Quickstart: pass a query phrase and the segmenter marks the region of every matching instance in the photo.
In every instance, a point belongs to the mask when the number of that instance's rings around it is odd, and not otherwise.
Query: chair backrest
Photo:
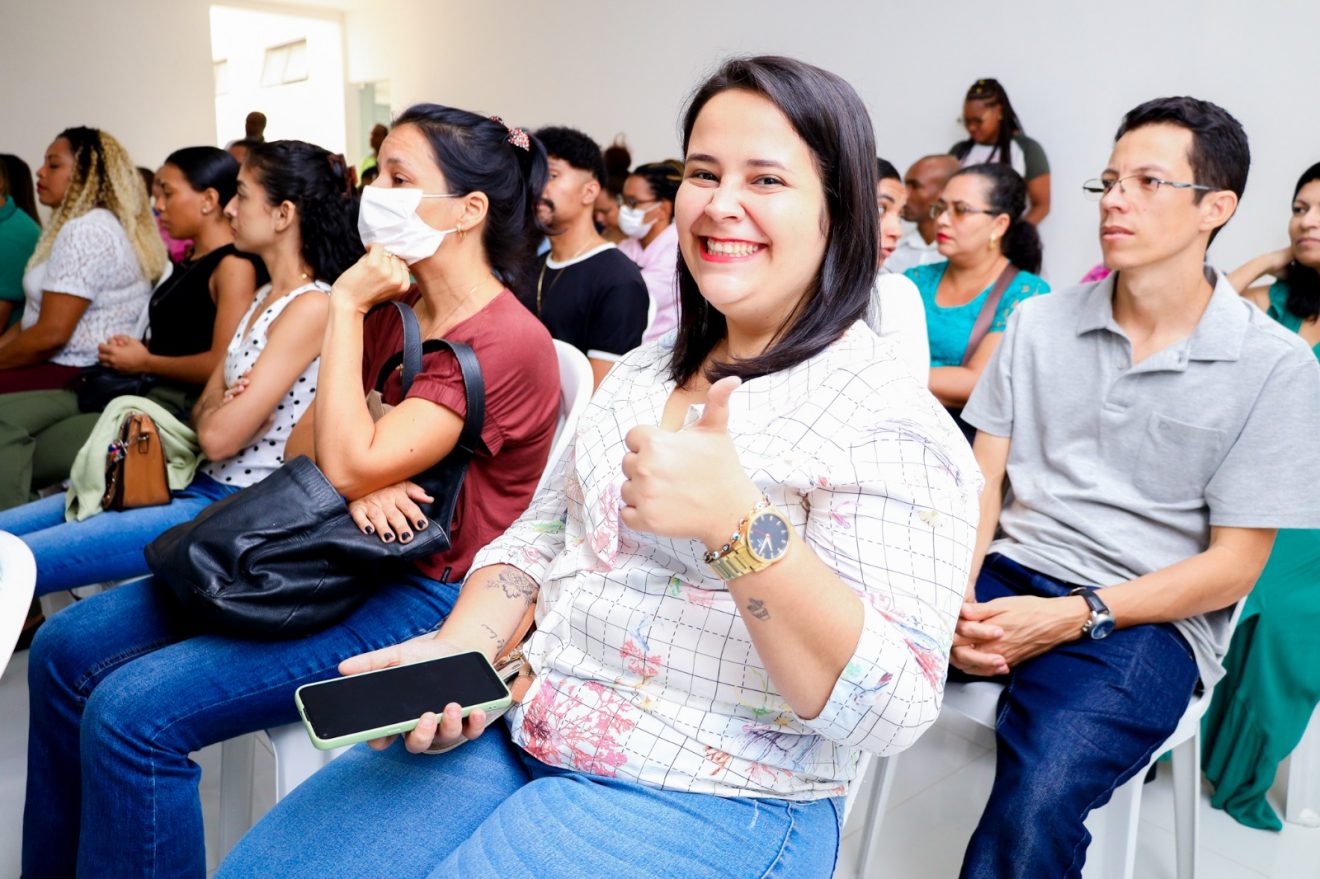
[[[0,532],[0,674],[3,674],[27,617],[35,586],[36,568],[34,556],[26,544],[19,538],[6,532]]]
[[[594,377],[588,359],[577,349],[564,341],[554,340],[558,364],[561,392],[559,418],[547,463],[538,486],[538,490],[544,485],[555,464],[566,449],[575,434],[577,420],[586,407],[593,391]]]
[[[844,814],[845,825],[858,798],[873,757],[872,753],[863,751],[860,755],[857,764],[855,777],[849,785],[845,799]]]

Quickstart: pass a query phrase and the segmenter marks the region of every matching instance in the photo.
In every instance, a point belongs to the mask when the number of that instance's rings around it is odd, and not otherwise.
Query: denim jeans
[[[169,504],[118,511],[102,511],[83,521],[65,522],[65,497],[56,495],[0,512],[0,529],[21,537],[35,555],[37,572],[35,591],[37,595],[108,581],[137,577],[149,573],[144,552],[146,546],[170,527],[190,520],[212,503],[238,491],[237,487],[224,485],[199,472],[188,488],[173,492],[173,500]]]
[[[635,783],[549,767],[511,743],[507,726],[499,720],[475,740],[441,756],[408,754],[400,742],[380,754],[361,744],[327,766],[283,799],[238,845],[220,868],[216,879],[259,877],[416,877],[490,879],[518,876],[544,879],[684,877],[690,879],[781,877],[829,879],[833,871],[839,844],[842,798],[797,802],[775,799],[726,798],[708,794],[664,790]]]
[[[1151,624],[1119,629],[1101,641],[1085,638],[1062,644],[1012,670],[1006,679],[997,719],[996,775],[987,805],[968,846],[961,874],[964,879],[1052,879],[1080,877],[1090,837],[1083,823],[1089,812],[1105,804],[1116,788],[1145,767],[1153,752],[1175,729],[1191,698],[1199,675],[1188,644],[1171,624]],[[976,587],[978,602],[1011,595],[1063,596],[1073,587],[995,554],[986,559]],[[951,673],[950,680],[972,679],[961,673]]]
[[[29,660],[30,720],[26,799],[23,824],[22,873],[28,879],[48,877],[204,877],[205,871],[203,824],[198,794],[200,769],[188,754],[230,737],[298,720],[292,692],[301,684],[337,676],[337,664],[346,657],[391,645],[434,629],[452,608],[458,586],[438,583],[418,574],[406,574],[378,586],[364,604],[345,621],[320,633],[285,641],[250,641],[200,633],[154,581],[146,578],[84,600],[50,618],[37,633]]]

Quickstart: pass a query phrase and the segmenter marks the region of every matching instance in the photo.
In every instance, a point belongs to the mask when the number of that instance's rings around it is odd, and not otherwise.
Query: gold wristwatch
[[[780,561],[787,553],[792,532],[791,524],[784,515],[774,508],[767,497],[763,496],[748,515],[743,518],[729,540],[718,549],[707,552],[704,560],[721,580],[729,581],[746,574],[762,571]]]

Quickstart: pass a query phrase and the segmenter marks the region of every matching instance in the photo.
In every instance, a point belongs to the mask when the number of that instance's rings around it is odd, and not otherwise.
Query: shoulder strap
[[[966,367],[971,360],[980,344],[988,333],[1004,294],[1015,277],[1019,274],[1019,270],[1010,262],[998,277],[978,314],[966,347],[961,366]]]
[[[405,397],[417,375],[421,372],[423,355],[448,349],[457,359],[463,377],[467,412],[457,446],[469,455],[475,454],[484,427],[485,409],[485,395],[484,382],[478,358],[472,348],[464,343],[433,339],[421,342],[419,323],[413,310],[401,302],[393,301],[402,319],[404,334],[404,349],[389,358],[379,371],[375,388],[381,390],[392,372],[403,364],[402,386]]]

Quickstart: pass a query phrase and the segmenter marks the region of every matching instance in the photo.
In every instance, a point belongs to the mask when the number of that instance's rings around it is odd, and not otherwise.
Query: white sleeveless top
[[[291,431],[314,397],[319,365],[319,357],[313,359],[278,405],[272,427],[233,457],[221,462],[206,462],[202,471],[221,484],[237,487],[253,485],[284,464],[284,447]],[[270,327],[288,305],[301,294],[314,290],[328,295],[331,286],[323,281],[315,281],[294,289],[267,307],[265,311],[254,318],[254,314],[270,289],[269,283],[256,292],[253,303],[245,314],[228,346],[224,363],[225,386],[230,386],[253,367],[266,347]]]

